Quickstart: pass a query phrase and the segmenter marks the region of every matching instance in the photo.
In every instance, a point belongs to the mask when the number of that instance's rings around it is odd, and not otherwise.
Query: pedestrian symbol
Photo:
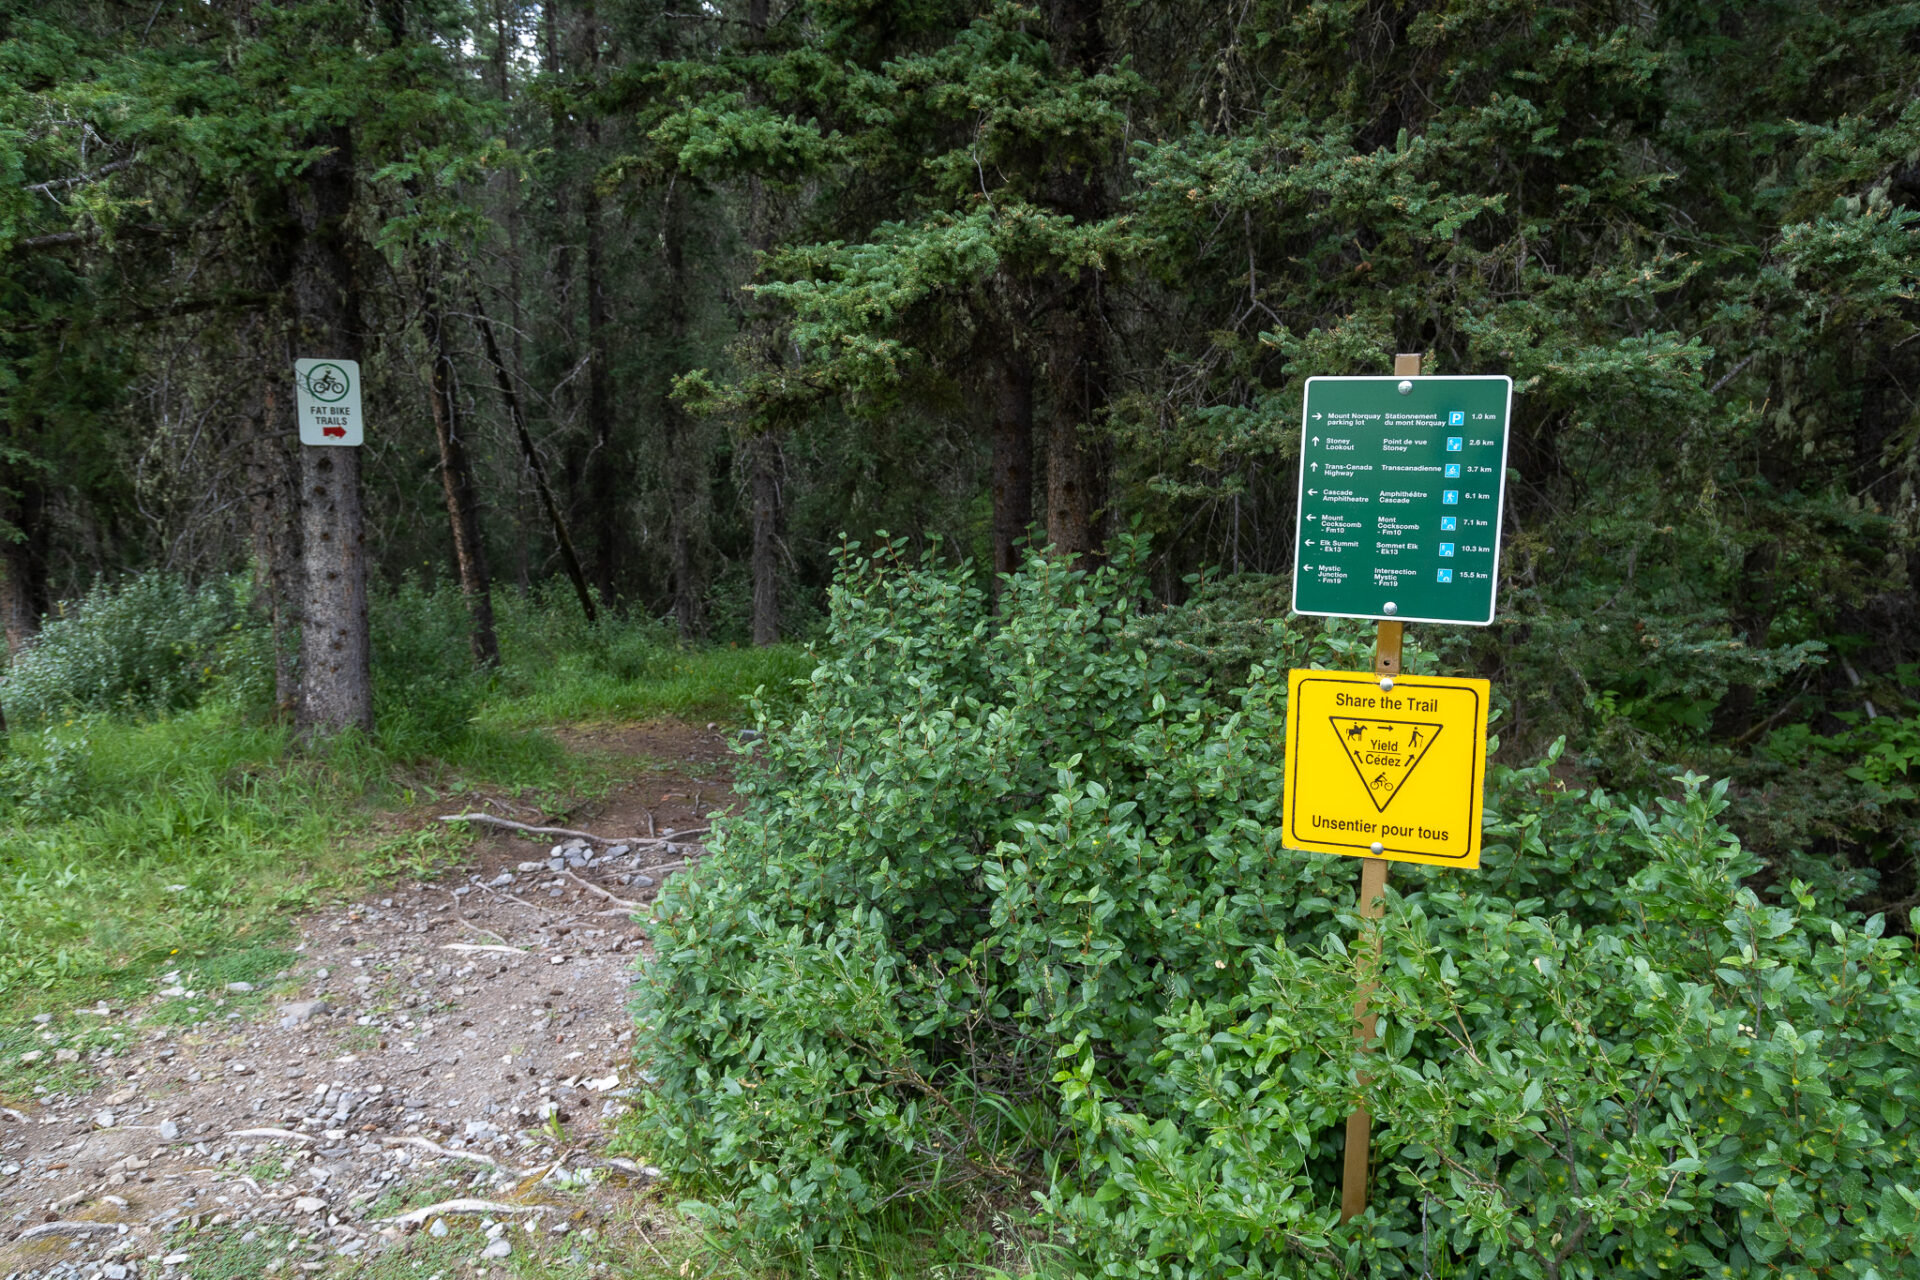
[[[1442,503],[1446,505],[1457,505],[1459,501],[1459,491],[1450,489],[1443,491],[1442,498]]]

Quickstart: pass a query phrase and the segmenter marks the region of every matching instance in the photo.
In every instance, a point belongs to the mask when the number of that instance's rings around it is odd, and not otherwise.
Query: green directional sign
[[[1292,608],[1300,614],[1488,625],[1494,614],[1512,383],[1505,375],[1503,376],[1313,377],[1306,382]]]

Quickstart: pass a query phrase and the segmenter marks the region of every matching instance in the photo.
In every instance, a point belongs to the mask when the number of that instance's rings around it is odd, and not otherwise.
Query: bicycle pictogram
[[[335,365],[323,363],[310,368],[305,375],[306,388],[310,395],[323,402],[334,403],[344,398],[352,386],[344,370]]]

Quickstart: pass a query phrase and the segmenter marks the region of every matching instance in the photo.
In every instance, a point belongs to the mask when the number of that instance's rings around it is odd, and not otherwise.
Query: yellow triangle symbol
[[[1435,723],[1341,717],[1329,717],[1341,744],[1378,812],[1383,812],[1427,753],[1444,726]]]

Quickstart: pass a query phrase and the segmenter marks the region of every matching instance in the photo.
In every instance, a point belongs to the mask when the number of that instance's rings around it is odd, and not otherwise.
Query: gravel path
[[[35,1106],[0,1112],[0,1275],[12,1280],[68,1280],[359,1273],[384,1252],[415,1250],[474,1275],[520,1251],[561,1252],[593,1273],[579,1246],[600,1239],[658,1171],[603,1151],[634,1087],[627,995],[646,943],[632,912],[702,846],[671,841],[731,803],[718,733],[656,725],[575,735],[579,745],[669,761],[628,785],[602,813],[572,822],[598,834],[665,837],[666,842],[599,847],[486,833],[474,841],[467,864],[434,881],[386,885],[370,898],[301,920],[295,962],[269,981],[204,990],[183,970],[161,976],[150,998],[127,1008],[102,1004],[49,1018],[42,1039],[58,1045],[68,1024],[111,1026],[115,1046],[91,1051],[92,1089],[39,1095]],[[422,1215],[402,1211],[458,1198],[474,1202]],[[501,815],[544,826],[539,816],[496,807]]]

